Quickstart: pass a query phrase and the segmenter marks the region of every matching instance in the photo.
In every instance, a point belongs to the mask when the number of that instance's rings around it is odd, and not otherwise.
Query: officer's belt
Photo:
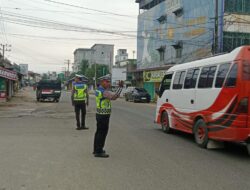
[[[103,114],[103,115],[107,114],[111,114],[111,109],[109,109],[97,108],[97,113],[99,114]]]

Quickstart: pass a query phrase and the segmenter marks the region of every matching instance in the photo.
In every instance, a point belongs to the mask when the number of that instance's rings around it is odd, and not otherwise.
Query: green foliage
[[[94,80],[93,79],[95,76],[95,66],[96,68],[96,77],[98,78],[107,74],[109,74],[109,70],[107,65],[102,65],[98,64],[96,65],[94,64],[90,66],[92,67],[90,67],[88,62],[87,60],[83,60],[81,64],[80,71],[76,74],[81,74],[85,76],[89,79],[89,83],[92,84],[94,84]]]
[[[79,70],[78,74],[83,74],[84,76],[87,71],[89,67],[89,63],[88,60],[83,60],[80,65],[80,72]]]

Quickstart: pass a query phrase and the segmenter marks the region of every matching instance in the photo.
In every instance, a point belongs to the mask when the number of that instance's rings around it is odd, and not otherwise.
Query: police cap
[[[100,81],[111,81],[111,77],[109,73],[108,75],[103,76],[97,79]]]
[[[79,78],[82,82],[88,82],[88,78],[87,77],[83,75],[75,74],[75,78]]]

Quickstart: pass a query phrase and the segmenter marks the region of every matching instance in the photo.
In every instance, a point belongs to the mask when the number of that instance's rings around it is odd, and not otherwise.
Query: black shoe
[[[106,153],[106,151],[104,150],[101,152],[100,153],[101,154],[102,153]],[[96,155],[94,154],[99,154],[99,153],[95,152],[94,150],[93,154]]]
[[[89,128],[85,126],[86,127],[82,127],[79,129],[84,130],[88,130]]]
[[[81,128],[80,127],[76,127],[76,130],[81,130]]]
[[[110,156],[108,154],[104,153],[97,153],[93,156],[101,158],[108,158]]]

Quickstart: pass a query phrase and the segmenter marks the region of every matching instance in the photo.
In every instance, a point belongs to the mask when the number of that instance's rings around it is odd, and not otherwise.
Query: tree
[[[81,74],[86,76],[86,73],[89,68],[89,64],[88,60],[82,60],[81,64],[80,65],[80,72],[79,70],[78,74]]]
[[[85,76],[89,79],[89,84],[94,84],[95,70],[96,68],[96,77],[97,79],[103,76],[108,74],[109,72],[108,66],[107,65],[95,64],[97,65],[93,64],[92,63],[91,68],[88,61],[89,60],[83,60],[80,65],[80,71],[76,74],[81,74]]]
[[[96,70],[96,77],[97,79],[107,74],[108,74],[108,67],[107,65],[103,65],[97,64],[98,65],[92,64],[94,65],[90,65],[92,66],[86,70],[85,76],[88,77],[88,78],[90,82],[90,84],[94,84],[94,80],[93,80],[95,76],[95,68]]]

